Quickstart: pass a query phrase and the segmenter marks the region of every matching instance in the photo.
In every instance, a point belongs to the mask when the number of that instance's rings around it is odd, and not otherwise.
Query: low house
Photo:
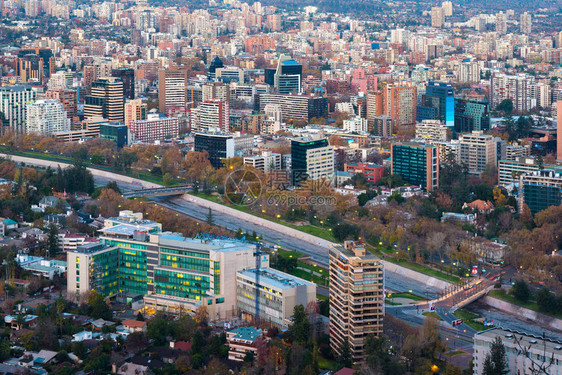
[[[54,196],[47,196],[43,198],[42,198],[38,205],[39,208],[44,212],[47,208],[56,209],[61,210],[59,211],[65,212],[69,211],[71,208],[69,204],[66,201]]]
[[[487,214],[488,214],[494,210],[494,206],[492,202],[488,201],[484,201],[479,199],[475,200],[475,201],[468,203],[465,202],[462,207],[463,210],[472,210],[480,213]]]
[[[54,301],[43,298],[34,298],[36,299],[31,299],[20,303],[16,305],[16,310],[21,313],[31,313],[35,314],[37,309],[40,305],[44,305],[47,311],[56,303]]]
[[[147,322],[145,321],[140,321],[129,319],[125,319],[122,324],[125,329],[126,330],[130,333],[139,332],[146,333],[147,327]]]
[[[90,331],[82,331],[78,333],[71,335],[73,336],[71,341],[74,342],[79,342],[87,340],[91,340],[93,337],[93,333]]]
[[[13,329],[18,330],[22,328],[32,328],[36,325],[38,317],[34,315],[29,314],[25,315],[17,315],[19,316],[11,315],[6,315],[4,318],[5,323]]]
[[[262,338],[263,330],[253,327],[239,327],[227,332],[227,340],[229,347],[228,360],[243,361],[248,352],[253,352],[255,357],[257,354],[258,341]]]
[[[139,375],[152,374],[152,371],[146,366],[130,363],[126,363],[122,365],[114,368],[112,368],[112,373],[115,373],[119,375]]]
[[[13,230],[18,228],[18,223],[15,221],[11,219],[7,218],[0,218],[0,236],[5,236],[8,231]]]

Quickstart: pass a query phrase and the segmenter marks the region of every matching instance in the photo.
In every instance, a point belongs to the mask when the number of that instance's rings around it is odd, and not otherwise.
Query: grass
[[[456,276],[450,275],[421,264],[411,262],[402,260],[397,260],[393,258],[387,257],[384,259],[413,270],[438,278],[455,283],[460,282],[460,278]]]
[[[395,302],[394,302],[388,299],[385,299],[385,304],[387,304],[393,306],[400,306],[403,304]]]
[[[402,292],[404,293],[393,293],[388,296],[388,298],[405,298],[410,299],[416,301],[426,301],[426,298],[421,297],[412,293],[406,292]]]
[[[562,319],[562,312],[555,314],[548,313],[541,310],[535,301],[535,297],[533,294],[530,301],[524,302],[520,301],[502,289],[493,289],[487,294],[489,295],[503,300],[519,306],[523,307],[548,315],[553,316],[557,318]]]
[[[318,367],[322,369],[331,370],[336,370],[338,365],[337,365],[336,361],[331,360],[327,359],[320,355],[318,357]]]
[[[313,282],[321,286],[327,286],[329,281],[328,270],[297,260],[296,267],[288,273],[294,276],[299,277],[305,280]],[[305,255],[301,253],[294,251],[290,251],[282,249],[278,249],[276,257],[287,258],[293,258],[297,259],[301,257],[305,257]],[[322,275],[321,276],[313,274],[312,272],[316,272]],[[305,270],[297,268],[297,267],[304,268]],[[285,271],[282,268],[281,271]]]
[[[317,295],[317,299],[320,301],[325,301],[329,300],[329,297],[324,295],[318,294]]]
[[[482,317],[481,316],[470,312],[465,309],[460,309],[455,311],[453,315],[458,319],[462,319],[465,324],[471,328],[477,331],[482,331],[490,328],[490,326],[484,326],[484,324],[480,322],[474,321],[474,319],[478,319]]]
[[[439,321],[443,321],[443,320],[436,312],[430,311],[432,312],[425,312],[421,314],[424,316],[428,316],[433,318]]]

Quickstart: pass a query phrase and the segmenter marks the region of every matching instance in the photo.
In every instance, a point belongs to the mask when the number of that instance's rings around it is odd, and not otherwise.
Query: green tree
[[[349,368],[351,367],[353,363],[352,359],[351,350],[349,342],[347,338],[346,337],[344,341],[341,345],[339,349],[340,353],[337,360],[339,366],[343,367],[347,367]]]
[[[147,338],[152,339],[159,345],[164,344],[169,331],[169,326],[167,321],[163,317],[159,316],[148,322],[147,327]]]
[[[145,320],[143,314],[139,311],[136,318],[137,321],[143,321]]]
[[[113,315],[110,309],[105,300],[105,297],[96,291],[92,289],[88,298],[88,302],[87,311],[89,315],[96,319],[101,318],[107,320],[111,319]]]
[[[212,226],[215,225],[214,217],[212,209],[209,206],[208,211],[206,218],[206,222],[207,224]]]
[[[500,104],[496,106],[496,110],[499,111],[506,112],[504,113],[510,114],[513,112],[514,106],[512,100],[508,99],[504,99]]]
[[[288,332],[291,339],[299,344],[303,344],[307,343],[310,337],[310,333],[311,325],[306,313],[304,306],[301,304],[294,307],[293,317],[292,315],[293,324],[289,328]]]
[[[528,301],[530,297],[530,291],[527,283],[523,280],[517,280],[514,284],[511,291],[512,295],[519,301],[524,303]]]
[[[47,248],[48,256],[50,257],[54,257],[58,254],[59,250],[58,241],[58,231],[57,227],[54,223],[50,223],[47,229]]]
[[[538,306],[541,310],[545,312],[550,313],[556,312],[557,308],[557,303],[555,295],[546,287],[542,287],[537,293],[536,297],[536,301]]]
[[[497,336],[492,343],[490,351],[486,356],[485,360],[484,365],[483,375],[506,375],[509,373],[509,369],[507,361],[505,346],[504,346],[501,338]]]

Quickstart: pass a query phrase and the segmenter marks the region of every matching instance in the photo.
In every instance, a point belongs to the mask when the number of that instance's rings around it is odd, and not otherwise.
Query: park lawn
[[[402,292],[400,293],[393,293],[388,296],[388,298],[405,298],[410,299],[416,301],[426,301],[426,298],[425,298],[409,292]]]
[[[439,321],[443,321],[443,319],[436,313],[432,311],[430,312],[425,312],[421,314],[424,316],[428,316],[433,318]]]
[[[392,301],[389,299],[385,299],[384,303],[392,306],[400,306],[403,304],[396,302]]]
[[[294,276],[295,276],[322,286],[327,286],[327,278],[320,277],[312,274],[306,271],[301,270],[296,268],[289,273]]]
[[[336,362],[332,360],[327,359],[320,355],[318,357],[318,367],[321,369],[329,370],[333,370],[337,369],[338,366]]]
[[[293,257],[293,256],[298,258],[303,257],[305,257],[305,255],[301,253],[296,251],[292,251],[283,249],[279,249],[277,250],[278,256],[285,257]]]
[[[317,300],[322,301],[328,301],[329,299],[329,297],[324,295],[318,294],[317,295]]]
[[[392,258],[388,257],[384,259],[392,262],[411,269],[422,273],[449,281],[454,283],[458,283],[461,279],[459,277],[450,275],[421,264],[411,262],[402,260],[398,261]]]
[[[454,312],[453,315],[459,319],[462,319],[465,324],[471,328],[477,331],[482,331],[491,328],[490,326],[486,327],[484,324],[473,320],[473,319],[477,319],[482,317],[478,315],[470,312],[465,309],[459,309]]]
[[[526,302],[522,302],[518,300],[510,294],[505,292],[505,290],[501,289],[493,289],[487,294],[489,295],[517,305],[523,307],[548,315],[553,316],[557,318],[562,319],[562,312],[556,314],[552,314],[544,312],[540,309],[535,301],[535,296],[531,295],[530,301]]]

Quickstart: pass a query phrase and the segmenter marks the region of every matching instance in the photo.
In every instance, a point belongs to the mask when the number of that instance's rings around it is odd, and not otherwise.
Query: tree
[[[139,311],[136,318],[137,321],[143,321],[145,320],[143,314]]]
[[[295,306],[292,319],[293,323],[289,328],[288,333],[292,340],[300,344],[304,344],[307,343],[310,337],[310,333],[311,325],[306,314],[304,306],[301,304]]]
[[[50,223],[48,227],[47,248],[48,256],[53,257],[57,255],[59,251],[58,240],[58,230],[55,224],[54,223]]]
[[[545,312],[550,313],[556,312],[557,308],[557,303],[555,295],[546,287],[542,287],[537,293],[536,297],[536,301],[538,306],[541,310]]]
[[[485,359],[484,366],[483,375],[506,375],[509,373],[509,369],[507,361],[505,346],[503,344],[501,337],[497,336],[492,343],[490,350],[490,353],[487,354]]]
[[[512,100],[508,99],[504,99],[500,104],[496,106],[496,110],[499,111],[505,112],[506,114],[510,114],[513,112],[514,106]]]
[[[214,217],[212,209],[209,206],[208,211],[206,218],[206,223],[209,225],[215,225]]]
[[[337,360],[338,364],[342,367],[351,367],[353,362],[352,359],[351,350],[349,342],[347,338],[345,338],[345,339],[341,346],[340,347],[340,353]]]
[[[526,302],[529,300],[530,296],[530,291],[527,283],[523,280],[517,280],[514,284],[511,291],[513,295],[518,301],[522,302]]]
[[[101,318],[107,320],[112,319],[113,315],[110,309],[105,300],[104,296],[93,289],[88,297],[88,302],[87,311],[89,315],[96,319]]]

